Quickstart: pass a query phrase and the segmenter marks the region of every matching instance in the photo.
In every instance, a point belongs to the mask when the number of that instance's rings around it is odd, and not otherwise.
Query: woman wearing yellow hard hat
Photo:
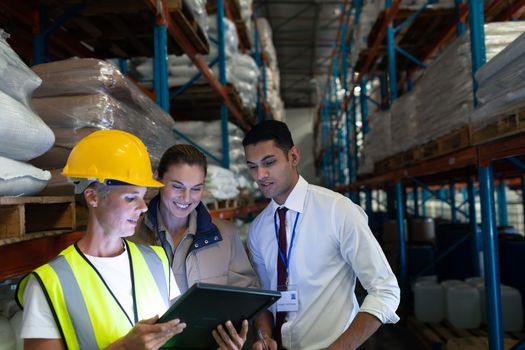
[[[75,185],[75,192],[82,195],[88,208],[88,222],[85,236],[64,250],[52,261],[36,269],[21,281],[17,293],[17,299],[24,310],[21,335],[25,349],[157,349],[173,336],[183,331],[186,325],[179,320],[156,324],[158,317],[180,293],[162,248],[136,244],[122,238],[132,235],[142,213],[148,210],[143,198],[147,187],[160,187],[164,185],[153,178],[149,156],[143,143],[134,135],[118,130],[101,130],[93,133],[80,141],[72,150],[63,172]],[[238,337],[237,333],[229,334],[234,337]]]

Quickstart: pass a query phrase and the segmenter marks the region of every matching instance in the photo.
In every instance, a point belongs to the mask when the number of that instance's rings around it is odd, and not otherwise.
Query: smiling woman
[[[259,283],[247,256],[235,226],[230,222],[211,217],[205,205],[201,202],[207,169],[207,161],[205,156],[193,146],[185,144],[177,144],[166,150],[161,159],[157,173],[157,179],[164,184],[157,196],[152,199],[148,207],[148,211],[137,229],[137,233],[131,239],[136,242],[163,246],[169,260],[179,288],[183,292],[197,282],[203,282],[244,287],[258,287]],[[224,332],[215,332],[214,337],[219,345],[233,341],[240,347],[244,344],[247,328],[243,328],[239,335],[234,330],[229,335]]]

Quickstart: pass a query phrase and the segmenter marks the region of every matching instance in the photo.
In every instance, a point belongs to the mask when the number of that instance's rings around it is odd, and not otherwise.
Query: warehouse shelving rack
[[[177,53],[186,53],[211,87],[211,92],[217,94],[222,102],[220,109],[222,131],[223,156],[220,164],[229,169],[229,152],[227,131],[228,113],[242,129],[247,130],[251,127],[251,121],[232,97],[230,90],[226,84],[224,48],[224,25],[223,20],[225,13],[229,14],[234,22],[238,25],[229,6],[229,0],[216,1],[218,28],[219,55],[218,60],[220,75],[216,77],[201,55],[209,52],[209,47],[201,31],[191,29],[190,15],[182,0],[138,0],[131,3],[122,0],[100,1],[85,1],[63,2],[55,0],[41,0],[37,8],[24,1],[8,0],[0,2],[0,10],[16,21],[12,26],[13,45],[26,60],[31,57],[34,64],[46,62],[50,55],[59,59],[63,59],[72,56],[102,58],[113,57],[154,56],[154,89],[157,103],[166,111],[170,112],[170,99],[167,81],[167,55],[168,49]],[[51,12],[57,18],[51,23],[47,23]],[[121,69],[125,72],[127,68],[122,59]],[[104,26],[109,26],[108,34],[102,30]],[[151,51],[152,40],[155,46]],[[93,51],[88,48],[91,44]],[[247,47],[243,40],[243,47]]]
[[[337,166],[339,161],[337,151],[341,149],[340,138],[336,137],[341,127],[349,128],[342,122],[356,112],[355,104],[360,101],[363,125],[359,131],[366,132],[366,118],[368,113],[366,105],[366,74],[377,74],[378,62],[386,67],[388,79],[388,95],[385,88],[386,82],[382,75],[382,102],[387,98],[391,105],[405,85],[411,90],[410,76],[414,65],[423,66],[426,58],[455,34],[459,35],[464,32],[464,22],[468,16],[472,47],[472,75],[485,62],[483,30],[484,16],[483,3],[479,0],[468,1],[468,5],[456,1],[455,20],[443,27],[438,36],[423,46],[423,50],[417,55],[410,54],[396,45],[395,33],[401,30],[408,21],[413,21],[424,9],[405,16],[407,21],[395,28],[394,21],[399,14],[401,1],[387,0],[381,19],[377,22],[369,38],[370,48],[360,57],[355,67],[351,67],[341,58],[341,71],[359,72],[358,77],[346,91],[338,106],[333,105],[336,93],[332,87],[337,78],[341,77],[337,68],[332,67],[319,111],[316,130],[320,133],[322,144],[316,158],[318,168],[322,169],[326,184],[343,193],[353,193],[352,198],[359,202],[359,192],[364,192],[367,212],[372,213],[372,189],[388,189],[388,207],[397,220],[397,229],[399,237],[399,278],[405,301],[408,288],[407,266],[404,242],[405,230],[403,223],[406,211],[406,187],[411,187],[415,214],[419,214],[419,188],[423,188],[423,201],[430,192],[429,184],[448,185],[451,196],[449,202],[454,219],[462,205],[456,206],[454,192],[458,186],[466,191],[469,217],[473,234],[477,229],[475,207],[475,183],[477,179],[481,209],[482,237],[483,242],[487,313],[490,349],[503,349],[503,336],[499,282],[497,242],[494,201],[494,177],[500,179],[497,189],[499,222],[504,224],[506,217],[505,181],[500,181],[508,178],[521,180],[521,188],[525,191],[525,136],[523,132],[497,140],[463,148],[436,158],[357,179],[355,175],[348,176]],[[501,0],[494,0],[485,11],[489,20],[517,19],[525,11],[523,1],[518,1],[510,5]],[[351,9],[347,0],[343,3],[339,27],[344,29],[345,17],[353,14],[355,24],[359,18],[361,2],[354,0]],[[352,44],[338,36],[333,54],[334,66],[339,64],[338,56],[346,56],[346,47]],[[412,65],[396,63],[396,52],[404,56]],[[349,160],[355,159],[356,149],[347,148]],[[358,165],[355,160],[347,165],[351,174]],[[361,91],[359,101],[353,93],[359,85]],[[351,117],[353,130],[358,130],[354,116]],[[480,243],[474,239],[473,248],[477,252]],[[386,36],[386,48],[379,48]],[[398,78],[400,67],[406,74]],[[475,269],[479,274],[480,266],[476,260]],[[342,145],[350,143],[349,136]]]
[[[41,1],[44,6],[36,8],[23,1],[8,0],[0,2],[0,20],[5,15],[14,21],[11,43],[19,55],[28,61],[43,62],[50,56],[59,59],[64,59],[72,56],[97,58],[101,59],[111,56],[131,57],[136,55],[147,56],[154,54],[155,92],[152,96],[163,109],[169,112],[169,92],[166,78],[167,74],[167,53],[168,49],[186,53],[207,80],[211,88],[220,95],[223,102],[221,117],[223,132],[223,165],[229,168],[228,135],[227,130],[228,112],[232,115],[237,123],[246,131],[252,125],[232,101],[225,86],[224,51],[224,26],[223,21],[226,3],[221,0],[216,1],[217,6],[220,50],[221,54],[217,61],[222,65],[220,77],[216,77],[201,56],[209,51],[206,45],[188,37],[187,33],[166,5],[183,5],[180,0],[161,1],[149,0],[142,0],[131,3],[125,0],[117,0],[105,1],[102,7],[108,14],[118,10],[125,14],[131,14],[132,24],[137,27],[135,31],[136,40],[148,42],[149,46],[139,43],[131,45],[125,49],[119,48],[109,36],[101,38],[110,42],[110,50],[99,54],[83,45],[75,30],[64,31],[58,28],[72,20],[82,10],[90,10],[90,21],[104,15],[91,5],[97,1],[81,1],[77,3],[46,0]],[[0,281],[11,279],[30,272],[35,268],[47,262],[63,249],[81,238],[84,233],[57,231],[42,236],[9,239],[10,243],[0,244],[0,253],[3,263],[0,273]],[[209,211],[213,217],[226,219],[253,214],[260,211],[268,203],[263,201],[239,207],[225,208]],[[57,4],[70,6],[57,21],[50,25],[45,25],[46,12]],[[120,60],[119,64],[123,73],[127,72],[126,60]],[[42,20],[42,26],[33,19],[38,17]],[[94,24],[82,24],[94,30]],[[265,97],[261,97],[261,105],[266,103]],[[122,23],[122,19],[117,18],[115,22]],[[137,30],[142,30],[141,35],[137,35]],[[151,41],[155,42],[151,50]],[[260,52],[256,51],[256,55],[260,56]]]

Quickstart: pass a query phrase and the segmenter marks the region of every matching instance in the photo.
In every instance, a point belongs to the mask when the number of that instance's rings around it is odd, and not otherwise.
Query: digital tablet
[[[157,322],[164,322],[178,318],[187,325],[183,332],[172,337],[161,349],[217,349],[218,346],[212,335],[212,330],[229,319],[238,331],[244,319],[251,320],[261,311],[267,308],[280,298],[280,292],[268,290],[201,283],[196,283],[183,294],[177,300]]]

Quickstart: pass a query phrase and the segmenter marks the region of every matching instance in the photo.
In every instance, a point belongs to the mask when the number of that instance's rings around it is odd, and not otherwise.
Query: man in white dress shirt
[[[399,319],[395,312],[399,304],[400,293],[397,281],[380,247],[369,228],[366,215],[361,208],[343,195],[322,187],[309,184],[296,172],[300,154],[285,123],[272,120],[259,123],[246,136],[243,141],[248,168],[265,196],[272,200],[250,225],[248,246],[254,266],[259,276],[263,288],[282,291],[281,300],[269,312],[258,319],[256,325],[260,340],[254,344],[254,349],[275,348],[296,349],[355,349],[371,336],[383,323],[396,323]],[[362,304],[358,305],[354,291],[357,277],[368,293]]]

